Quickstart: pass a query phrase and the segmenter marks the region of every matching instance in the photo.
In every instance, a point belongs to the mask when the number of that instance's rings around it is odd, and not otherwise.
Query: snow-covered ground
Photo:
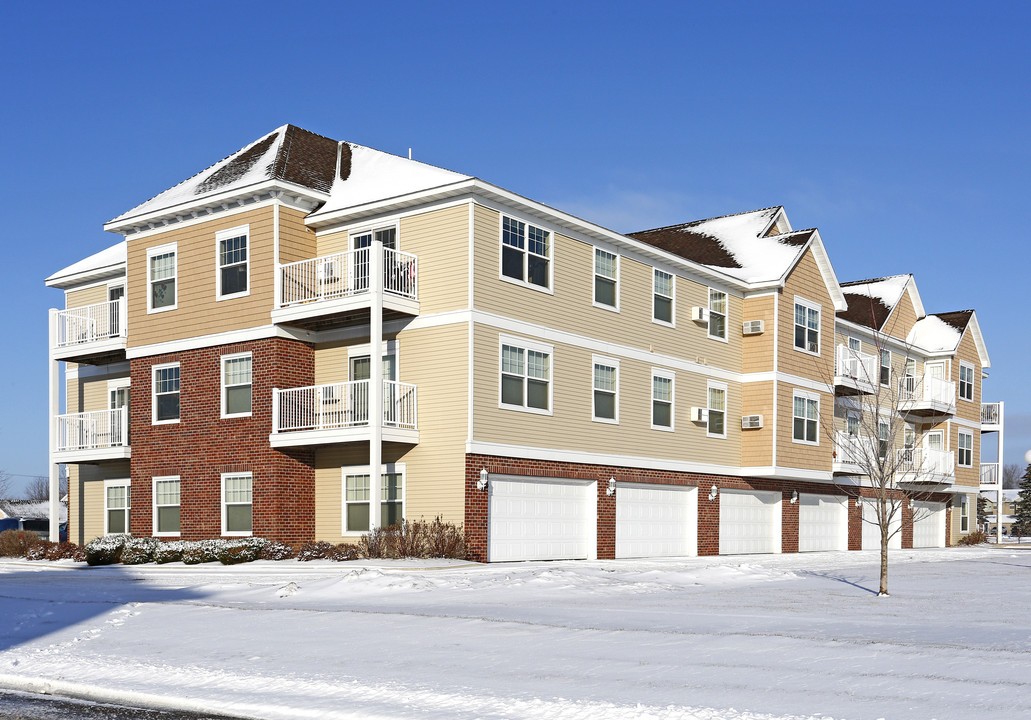
[[[276,720],[311,718],[591,718],[751,719],[768,718],[1009,718],[1023,716],[1031,703],[1031,617],[1023,610],[1031,591],[1031,552],[1005,547],[893,552],[889,578],[892,598],[878,598],[875,552],[670,560],[526,563],[489,566],[437,561],[361,563],[260,562],[236,567],[176,565],[90,568],[68,563],[0,562],[0,687]]]

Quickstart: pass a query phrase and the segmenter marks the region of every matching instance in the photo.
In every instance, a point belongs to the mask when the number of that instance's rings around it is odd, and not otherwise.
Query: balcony
[[[129,442],[129,430],[128,407],[115,409],[59,415],[56,417],[57,429],[54,461],[65,463],[91,463],[100,461],[119,460],[131,457],[131,450]]]
[[[124,360],[127,334],[126,298],[120,299],[64,310],[51,310],[51,339],[54,359],[91,364],[101,364]]]
[[[955,456],[953,452],[926,448],[907,448],[897,450],[897,477],[899,482],[916,483],[952,483],[955,478]]]
[[[832,471],[838,473],[865,474],[870,466],[871,462],[876,462],[876,446],[874,440],[865,436],[849,434],[838,430],[835,434],[835,454],[832,466]]]
[[[370,301],[370,247],[303,260],[278,266],[276,305],[272,312],[273,322],[293,325],[307,329],[328,329],[368,321]],[[383,248],[383,320],[419,314],[417,256],[389,248]]]
[[[980,488],[998,489],[1000,481],[999,463],[980,463]]]
[[[956,386],[954,382],[931,376],[906,376],[899,379],[899,410],[905,413],[924,416],[945,415],[954,414],[956,409]]]
[[[834,384],[842,394],[871,394],[875,392],[875,385],[878,381],[880,371],[877,357],[872,355],[854,350],[845,345],[837,345],[835,355],[835,371]]]
[[[366,441],[370,440],[369,417],[369,379],[280,390],[273,389],[273,426],[269,441],[273,447],[285,447]],[[418,444],[417,411],[417,387],[412,384],[384,380],[383,393],[382,439],[386,442]]]
[[[982,403],[981,408],[981,432],[998,432],[1002,430],[1002,403]]]

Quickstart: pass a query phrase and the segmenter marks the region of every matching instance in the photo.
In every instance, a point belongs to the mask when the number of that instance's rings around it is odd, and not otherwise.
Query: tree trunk
[[[887,580],[888,576],[888,540],[885,533],[882,532],[882,537],[880,559],[880,583],[879,596],[888,596]]]

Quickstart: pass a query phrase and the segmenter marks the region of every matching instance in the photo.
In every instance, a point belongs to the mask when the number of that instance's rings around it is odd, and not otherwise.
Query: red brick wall
[[[311,450],[275,449],[270,447],[272,389],[304,386],[314,384],[314,352],[309,344],[281,338],[275,338],[180,352],[131,360],[131,405],[130,409],[132,498],[131,529],[135,536],[151,536],[153,476],[178,475],[181,479],[181,539],[217,538],[221,531],[221,472],[251,472],[253,476],[253,535],[297,543],[314,539],[314,454]],[[248,351],[252,353],[252,416],[239,418],[221,419],[221,356]],[[152,365],[180,362],[180,423],[163,425],[152,425]]]

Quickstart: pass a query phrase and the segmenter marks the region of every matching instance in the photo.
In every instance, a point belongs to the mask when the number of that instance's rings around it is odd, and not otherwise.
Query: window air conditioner
[[[807,350],[810,352],[816,353],[819,351],[818,344],[815,342],[807,342]]]
[[[692,308],[692,320],[696,322],[708,322],[709,318],[709,312],[708,308],[696,306]]]
[[[708,409],[699,407],[691,407],[691,422],[707,422],[708,416]]]
[[[743,322],[743,336],[763,334],[764,330],[764,320],[754,320],[750,321]]]
[[[757,429],[763,427],[763,415],[759,414],[754,415],[748,415],[742,416],[742,421],[741,425],[742,429]]]

